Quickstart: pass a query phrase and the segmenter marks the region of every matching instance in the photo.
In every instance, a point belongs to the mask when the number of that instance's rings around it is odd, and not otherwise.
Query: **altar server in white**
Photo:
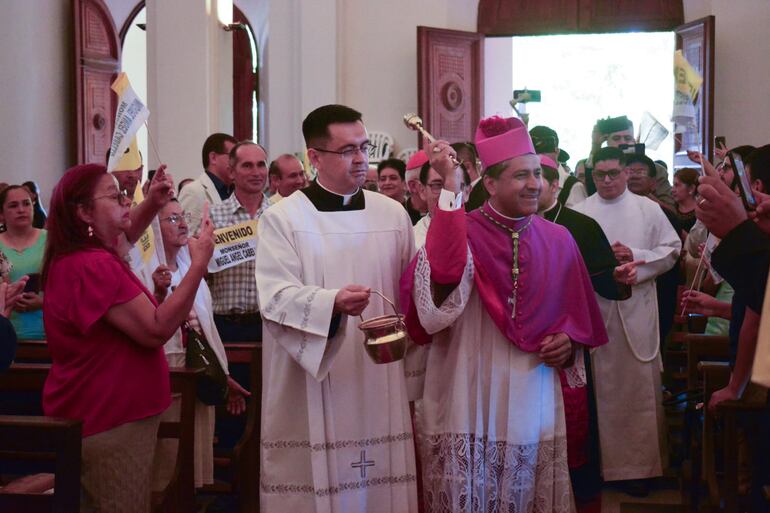
[[[636,260],[646,262],[637,267],[637,282],[632,288],[632,297],[623,301],[608,300],[596,295],[606,325],[610,343],[592,352],[603,476],[606,481],[630,481],[627,491],[635,495],[645,495],[648,487],[646,479],[662,475],[662,450],[664,421],[662,403],[659,326],[655,278],[674,267],[681,249],[681,241],[658,204],[627,189],[628,171],[624,164],[624,154],[618,148],[602,148],[595,156],[593,178],[598,192],[572,208],[597,220],[611,244],[616,257],[621,264]]]

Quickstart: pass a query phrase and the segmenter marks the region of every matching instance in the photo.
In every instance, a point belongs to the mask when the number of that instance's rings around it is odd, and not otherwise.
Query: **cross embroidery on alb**
[[[365,450],[360,451],[360,461],[351,463],[351,468],[359,468],[361,475],[361,479],[366,478],[366,471],[367,467],[371,467],[375,466],[375,462],[372,460],[366,460]]]

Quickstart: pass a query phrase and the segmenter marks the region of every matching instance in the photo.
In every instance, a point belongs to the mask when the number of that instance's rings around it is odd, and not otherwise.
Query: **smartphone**
[[[716,136],[714,140],[715,148],[727,148],[726,143],[726,138],[723,136]]]
[[[624,154],[645,155],[645,143],[637,143],[632,145],[626,144],[622,144],[617,147],[622,150]]]
[[[28,275],[29,278],[22,292],[31,292],[36,294],[40,292],[40,277],[41,277],[40,273],[32,273]]]
[[[757,203],[752,191],[751,186],[747,172],[745,170],[744,164],[739,154],[730,151],[727,155],[730,160],[731,164],[736,175],[736,180],[745,208],[750,211],[755,210]]]

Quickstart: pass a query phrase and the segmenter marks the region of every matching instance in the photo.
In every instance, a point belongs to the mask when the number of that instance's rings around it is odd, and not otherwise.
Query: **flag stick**
[[[148,123],[145,120],[144,124],[147,130],[148,138],[156,158],[159,164],[163,162],[160,157],[158,152],[157,147],[153,138],[151,135]]]

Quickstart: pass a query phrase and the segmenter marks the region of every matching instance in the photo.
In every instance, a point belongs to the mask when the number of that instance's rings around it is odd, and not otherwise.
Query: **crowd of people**
[[[670,171],[635,147],[633,124],[624,116],[596,123],[590,154],[571,171],[555,130],[495,116],[481,120],[473,141],[428,141],[405,162],[394,157],[369,166],[370,143],[361,113],[341,105],[327,105],[310,112],[301,126],[314,176],[294,154],[270,159],[264,146],[216,132],[202,146],[201,175],[175,184],[162,165],[142,183],[142,168],[108,173],[104,165],[79,165],[68,170],[54,188],[47,215],[34,183],[0,186],[0,329],[3,335],[0,366],[10,366],[17,339],[47,339],[52,365],[42,396],[46,415],[83,420],[82,497],[88,511],[149,511],[150,492],[170,480],[175,448],[155,441],[160,420],[180,415],[169,389],[169,368],[186,366],[191,337],[205,339],[225,377],[220,401],[235,415],[243,413],[251,393],[229,374],[225,342],[262,342],[261,476],[259,485],[262,511],[381,511],[386,512],[597,511],[603,482],[614,482],[629,495],[646,496],[654,479],[663,475],[666,458],[663,369],[666,341],[678,310],[710,317],[706,332],[731,337],[731,380],[706,406],[713,415],[721,402],[762,392],[751,383],[770,257],[770,146],[718,148],[715,164],[692,152],[692,166]],[[359,320],[393,313],[380,295],[397,303],[411,341],[404,360],[380,366],[372,362],[363,348]],[[213,483],[214,405],[198,399],[195,417],[195,485]],[[252,252],[233,265],[213,265],[221,230],[253,227]],[[752,458],[752,512],[768,509],[760,488],[770,482],[767,458]],[[770,454],[770,409],[746,443],[757,455]],[[148,257],[137,244],[145,232],[154,230],[158,252]],[[756,203],[747,207],[741,177],[746,177]],[[731,153],[740,157],[746,169],[734,170]],[[689,289],[677,304],[677,288]]]

